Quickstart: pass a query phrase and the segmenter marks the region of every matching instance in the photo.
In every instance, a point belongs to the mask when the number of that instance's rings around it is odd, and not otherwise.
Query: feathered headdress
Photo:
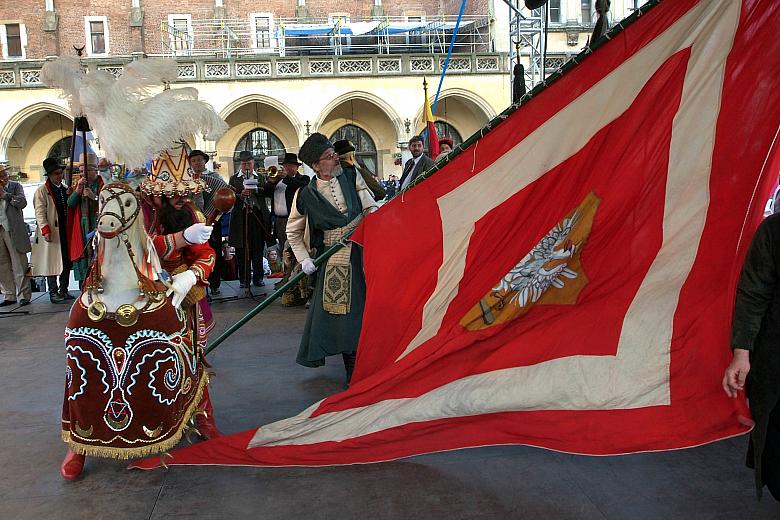
[[[100,70],[84,73],[77,58],[67,57],[45,63],[41,73],[42,82],[48,86],[61,88],[74,116],[86,115],[108,157],[131,168],[143,167],[148,159],[157,157],[188,135],[203,133],[208,140],[216,140],[228,129],[227,124],[218,116],[210,105],[198,99],[198,90],[192,87],[160,90],[163,86],[173,82],[177,76],[176,61],[159,59],[142,59],[128,64],[119,78]]]

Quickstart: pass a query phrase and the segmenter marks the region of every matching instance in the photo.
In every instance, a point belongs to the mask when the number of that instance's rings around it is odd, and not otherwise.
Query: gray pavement
[[[330,468],[293,468],[176,467],[152,472],[128,471],[122,462],[89,458],[82,479],[65,483],[58,474],[65,447],[58,432],[64,382],[62,335],[68,307],[51,305],[44,294],[38,300],[24,309],[29,315],[0,315],[0,437],[3,441],[0,456],[0,519],[54,519],[65,518],[158,519],[178,518],[437,519],[507,518],[562,519],[780,519],[780,505],[767,494],[761,503],[754,497],[751,472],[743,466],[746,439],[742,437],[688,450],[614,457],[584,457],[519,446],[483,448],[421,456],[390,463]],[[307,369],[293,363],[306,311],[302,308],[286,309],[277,301],[213,353],[210,360],[217,375],[211,389],[219,428],[231,434],[292,415],[342,388],[343,368],[339,359],[321,369]],[[215,303],[216,335],[254,306],[250,299]],[[228,296],[236,293],[234,281],[222,290]]]

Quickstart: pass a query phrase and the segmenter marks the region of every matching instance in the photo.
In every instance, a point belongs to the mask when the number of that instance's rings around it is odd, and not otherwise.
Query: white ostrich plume
[[[203,134],[206,139],[216,140],[229,128],[208,103],[198,100],[198,90],[190,87],[161,90],[162,86],[175,80],[177,76],[176,62],[172,60],[154,59],[142,59],[128,64],[123,75],[116,79],[110,74],[100,70],[83,73],[76,58],[59,58],[44,65],[41,75],[42,82],[48,86],[61,88],[74,116],[85,115],[99,138],[101,147],[112,161],[125,164],[129,168],[143,167],[147,161],[189,135]]]

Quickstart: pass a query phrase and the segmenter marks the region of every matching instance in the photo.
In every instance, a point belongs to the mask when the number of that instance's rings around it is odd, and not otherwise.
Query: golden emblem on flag
[[[481,330],[522,316],[537,304],[574,304],[580,292],[589,281],[581,265],[580,255],[590,233],[600,199],[591,191],[583,201],[542,238],[538,244],[524,257],[461,319],[460,324],[469,330]]]

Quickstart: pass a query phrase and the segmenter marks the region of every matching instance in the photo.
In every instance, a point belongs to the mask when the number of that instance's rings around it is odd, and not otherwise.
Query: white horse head
[[[104,186],[99,197],[99,212],[97,226],[97,232],[103,239],[112,239],[120,234],[135,231],[139,224],[140,204],[136,194],[128,185],[121,183],[112,183]]]
[[[100,297],[110,312],[123,304],[132,303],[140,305],[145,301],[144,294],[138,290],[143,286],[140,279],[144,277],[152,281],[156,280],[160,269],[160,262],[151,240],[144,227],[140,201],[137,194],[129,185],[122,183],[113,183],[103,186],[99,196],[99,212],[97,220],[96,246],[97,256],[95,260]],[[87,289],[83,297],[88,298]]]

